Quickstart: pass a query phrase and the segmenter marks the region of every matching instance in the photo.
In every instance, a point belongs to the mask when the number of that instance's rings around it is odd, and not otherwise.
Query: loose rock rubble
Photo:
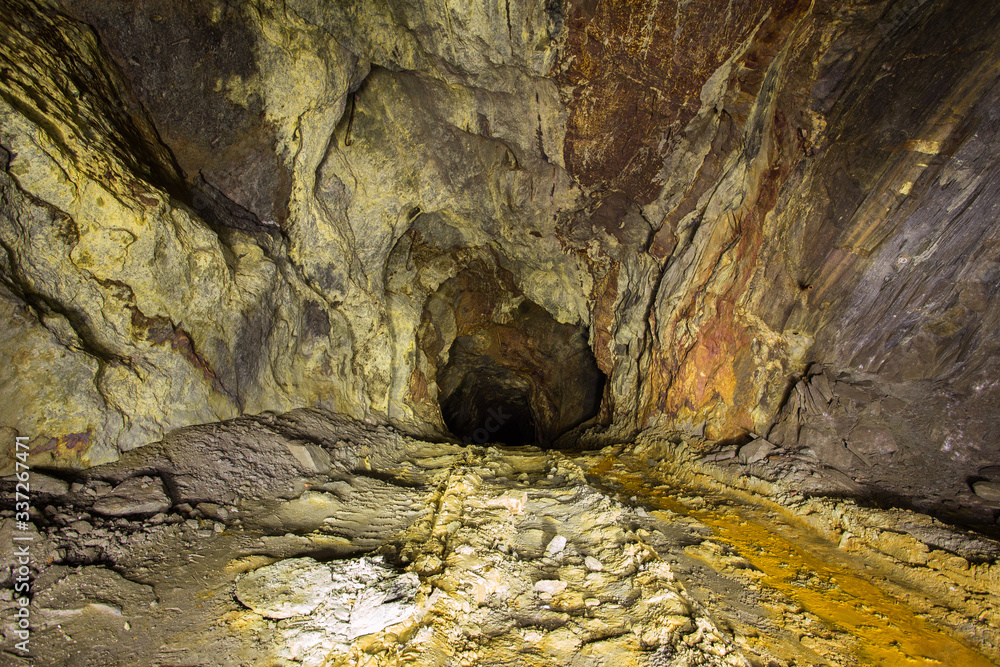
[[[1000,655],[996,562],[1000,546],[910,511],[866,509],[846,501],[807,498],[793,488],[750,476],[730,477],[722,461],[697,462],[685,443],[648,436],[636,443],[576,454],[522,448],[429,444],[313,410],[187,429],[119,463],[47,483],[34,518],[36,665],[341,665],[570,665],[577,667],[644,665],[854,665],[867,660],[897,661],[948,654],[976,666],[990,661],[953,638],[956,634],[994,659]],[[244,453],[226,464],[232,477],[218,477],[195,459],[217,460],[238,437]],[[0,599],[3,614],[14,604],[9,577]],[[0,536],[11,534],[10,510],[5,510]],[[14,654],[4,655],[9,665],[25,664]],[[266,461],[282,461],[282,468],[267,470]]]

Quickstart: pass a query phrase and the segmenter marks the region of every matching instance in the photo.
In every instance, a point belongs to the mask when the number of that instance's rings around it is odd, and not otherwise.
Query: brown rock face
[[[38,4],[13,0],[3,3],[0,94],[1,306],[10,321],[0,344],[14,362],[1,372],[0,427],[30,437],[34,461],[79,468],[106,461],[180,426],[297,407],[322,407],[429,437],[467,436],[485,425],[494,397],[512,414],[510,440],[593,446],[658,428],[741,445],[758,435],[795,455],[818,446],[828,467],[904,496],[971,497],[969,477],[1000,458],[998,252],[1000,48],[994,34],[1000,8],[966,0],[911,2],[624,2],[386,3],[262,2],[247,6],[204,0],[177,8],[158,1]]]
[[[471,327],[459,319],[458,331],[471,330],[468,334],[459,335],[451,346],[447,364],[437,373],[441,407],[446,424],[460,438],[477,442],[498,441],[514,444],[550,444],[560,435],[597,414],[604,380],[586,343],[586,333],[577,327],[556,322],[548,313],[532,302],[523,300],[505,323],[490,322]],[[459,308],[472,310],[467,299],[460,299]]]
[[[798,3],[757,0],[729,3],[722,11],[715,3],[653,2],[566,2],[568,31],[559,73],[569,114],[564,150],[568,170],[586,189],[621,191],[640,204],[650,204],[663,189],[663,157],[678,145],[674,134],[680,134],[702,107],[701,92],[707,81],[743,44],[747,37],[759,30],[765,15],[773,20],[765,30],[780,24],[793,25],[790,16]]]

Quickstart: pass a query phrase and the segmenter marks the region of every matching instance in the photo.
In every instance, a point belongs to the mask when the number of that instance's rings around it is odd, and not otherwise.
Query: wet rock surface
[[[35,573],[36,665],[338,664],[433,665],[825,664],[850,665],[869,659],[903,660],[950,654],[973,666],[990,662],[954,638],[974,643],[988,657],[1000,650],[1000,619],[995,615],[999,544],[910,511],[872,511],[851,502],[805,497],[794,485],[748,476],[731,479],[717,463],[698,464],[698,452],[674,435],[582,454],[522,448],[425,443],[387,430],[312,411],[185,429],[165,443],[131,453],[132,480],[151,479],[164,459],[180,464],[182,454],[239,435],[247,450],[228,475],[191,504],[188,488],[165,484],[174,505],[155,515],[106,516],[93,507],[125,483],[109,481],[124,473],[121,462],[82,473],[33,518],[37,531]],[[268,485],[252,462],[289,454],[289,444],[307,442],[324,469],[289,466]],[[13,605],[8,587],[1,604]]]

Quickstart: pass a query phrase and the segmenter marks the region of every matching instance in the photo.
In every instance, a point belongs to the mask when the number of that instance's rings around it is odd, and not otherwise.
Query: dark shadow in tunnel
[[[443,418],[450,432],[467,444],[482,444],[488,442],[500,442],[515,446],[532,444],[538,441],[535,419],[526,390],[518,387],[517,379],[509,377],[511,373],[496,369],[479,368],[478,372],[466,374],[459,386],[441,405]]]
[[[525,300],[512,321],[501,324],[489,324],[474,333],[457,337],[449,350],[448,363],[438,371],[439,403],[445,424],[455,438],[469,444],[498,443],[510,445],[550,446],[560,435],[596,416],[600,409],[605,380],[587,343],[586,328],[556,322],[543,308]]]

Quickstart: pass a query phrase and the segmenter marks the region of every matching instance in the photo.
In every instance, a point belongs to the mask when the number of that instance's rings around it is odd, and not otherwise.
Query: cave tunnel
[[[174,667],[204,665],[519,667],[888,665],[1000,666],[1000,230],[1000,3],[980,0],[793,0],[633,2],[507,0],[503,2],[3,0],[0,20],[0,490],[0,654],[8,666]]]
[[[456,338],[450,349],[448,361],[438,374],[442,417],[451,434],[461,442],[479,444],[490,442],[509,445],[572,446],[559,437],[598,415],[605,380],[588,345],[586,328],[560,323],[534,302],[523,300],[510,321],[503,324],[489,323],[475,331]]]

